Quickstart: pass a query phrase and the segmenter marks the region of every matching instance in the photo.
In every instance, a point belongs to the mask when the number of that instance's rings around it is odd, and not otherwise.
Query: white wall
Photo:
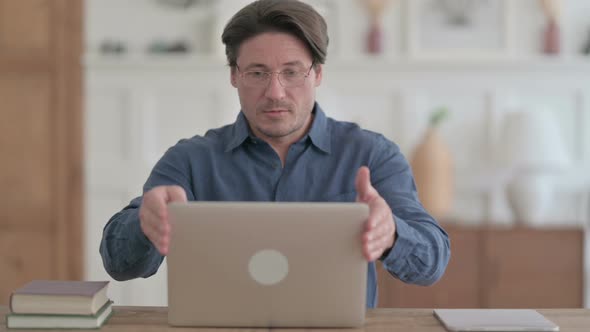
[[[330,116],[340,119],[355,121],[368,128],[381,132],[399,144],[408,156],[424,131],[429,113],[436,107],[445,104],[451,111],[451,117],[440,129],[454,156],[457,193],[451,218],[466,223],[498,222],[506,224],[514,220],[505,199],[503,170],[495,166],[493,153],[504,114],[516,106],[530,109],[547,108],[555,114],[566,140],[568,151],[574,160],[574,168],[557,178],[558,192],[550,217],[554,222],[576,224],[585,223],[590,175],[585,171],[590,165],[590,85],[590,58],[582,58],[577,54],[590,29],[590,2],[583,0],[565,0],[562,21],[563,53],[555,58],[540,57],[539,35],[543,24],[542,15],[535,0],[507,1],[507,13],[512,20],[502,27],[509,29],[507,42],[499,56],[453,54],[451,58],[433,57],[427,52],[409,48],[408,36],[415,30],[409,18],[407,1],[394,1],[384,15],[386,42],[385,52],[380,56],[365,56],[363,39],[368,21],[357,0],[313,0],[328,20],[331,42],[324,82],[318,92],[318,99]],[[150,169],[166,148],[181,138],[204,133],[205,129],[232,122],[239,109],[235,91],[231,88],[219,36],[225,22],[245,1],[212,1],[210,5],[179,11],[160,7],[156,0],[87,0],[86,120],[87,230],[86,275],[88,279],[108,279],[101,265],[98,250],[102,228],[111,215],[119,210],[132,198],[138,195]],[[166,301],[165,266],[154,278],[111,284],[111,297],[119,304],[165,305]],[[155,38],[174,39],[184,37],[194,45],[195,53],[179,57],[147,57],[143,50]],[[122,57],[105,57],[95,52],[103,39],[116,37],[129,45],[129,53]]]

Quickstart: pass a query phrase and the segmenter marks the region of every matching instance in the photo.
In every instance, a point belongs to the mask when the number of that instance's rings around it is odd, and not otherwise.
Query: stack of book
[[[64,328],[73,329],[98,328],[102,326],[112,314],[112,301],[108,300],[107,291],[108,281],[59,281],[35,280],[18,289],[11,294],[9,305],[11,311],[6,317],[7,328]]]

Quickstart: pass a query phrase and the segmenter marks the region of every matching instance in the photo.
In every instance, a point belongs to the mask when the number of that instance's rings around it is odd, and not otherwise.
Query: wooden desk
[[[181,328],[167,326],[167,307],[114,307],[114,313],[106,325],[102,327],[102,331],[140,332],[147,331],[192,331],[225,332],[238,331],[261,332],[267,331],[270,329],[215,329]],[[352,332],[362,331],[381,332],[393,332],[397,331],[412,332],[442,332],[446,331],[433,315],[431,309],[374,309],[368,311],[365,327],[361,329],[342,329],[337,331]],[[560,326],[560,332],[590,332],[590,309],[538,309],[539,312]],[[11,331],[26,331],[24,330],[10,330],[6,329],[5,316],[9,311],[6,306],[0,306],[0,313],[1,317],[0,332]],[[310,331],[310,329],[271,329],[274,331],[291,332]],[[336,331],[331,329],[317,329],[321,332]]]

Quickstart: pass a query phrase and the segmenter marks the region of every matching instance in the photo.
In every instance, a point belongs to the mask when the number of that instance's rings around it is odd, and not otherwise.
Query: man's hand
[[[167,203],[172,202],[187,202],[186,194],[183,188],[179,186],[159,186],[152,189],[144,194],[141,206],[139,212],[140,223],[142,231],[162,255],[167,255],[170,242],[170,226],[168,212]]]
[[[387,202],[382,198],[374,187],[372,187],[370,180],[370,171],[365,165],[358,170],[355,183],[357,194],[357,202],[365,203],[369,205],[369,214],[362,237],[363,249],[363,253],[366,259],[371,262],[379,258],[384,252],[392,247],[394,243],[395,228],[395,222],[390,208]]]

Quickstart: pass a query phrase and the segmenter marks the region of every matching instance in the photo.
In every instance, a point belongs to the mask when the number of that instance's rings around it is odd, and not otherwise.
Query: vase
[[[381,54],[383,47],[383,34],[381,26],[376,19],[374,20],[370,27],[369,32],[367,38],[367,49],[368,53],[373,54]]]
[[[434,218],[439,220],[447,217],[452,207],[454,192],[454,175],[452,155],[448,147],[440,136],[437,129],[430,127],[412,155],[411,164],[418,191],[419,198],[425,208]]]
[[[559,26],[555,20],[549,20],[544,34],[544,50],[543,50],[545,54],[552,54],[552,55],[560,53],[560,32]]]
[[[515,223],[531,226],[539,225],[547,222],[548,207],[552,201],[552,195],[551,176],[543,172],[528,172],[518,174],[507,186],[507,196],[515,219]]]

